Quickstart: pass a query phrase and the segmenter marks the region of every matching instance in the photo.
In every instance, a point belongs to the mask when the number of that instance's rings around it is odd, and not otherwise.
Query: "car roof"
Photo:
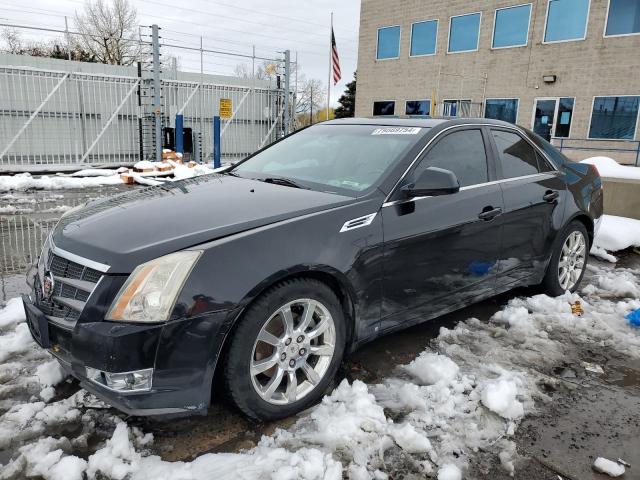
[[[448,117],[356,117],[354,118],[347,118],[330,120],[321,123],[335,125],[345,124],[354,125],[372,125],[393,126],[416,127],[430,128],[446,124],[451,126],[461,124],[490,124],[498,126],[506,126],[513,127],[514,125],[510,123],[498,120],[482,118]]]

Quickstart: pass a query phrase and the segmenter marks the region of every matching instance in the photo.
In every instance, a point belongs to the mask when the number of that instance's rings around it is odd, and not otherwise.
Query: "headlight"
[[[192,269],[202,252],[198,251],[181,251],[158,258],[138,266],[131,274],[116,296],[106,316],[106,320],[138,322],[163,322],[168,320],[178,295]]]

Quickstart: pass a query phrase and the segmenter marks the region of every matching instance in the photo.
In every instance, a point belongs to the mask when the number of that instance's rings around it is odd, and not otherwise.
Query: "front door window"
[[[536,99],[535,104],[533,123],[533,131],[548,141],[553,137],[569,138],[574,102],[574,98],[568,97],[559,97],[561,98],[543,99]]]

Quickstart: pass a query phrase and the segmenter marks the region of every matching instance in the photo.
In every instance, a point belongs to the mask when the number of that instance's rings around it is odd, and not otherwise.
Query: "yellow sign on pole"
[[[219,102],[219,115],[221,119],[232,119],[232,100],[227,98],[221,98]]]

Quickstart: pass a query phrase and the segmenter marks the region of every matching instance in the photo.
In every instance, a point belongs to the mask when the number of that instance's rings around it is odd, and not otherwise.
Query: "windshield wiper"
[[[269,177],[260,180],[263,182],[286,186],[303,189],[310,189],[307,187],[305,187],[289,179],[280,177]]]

